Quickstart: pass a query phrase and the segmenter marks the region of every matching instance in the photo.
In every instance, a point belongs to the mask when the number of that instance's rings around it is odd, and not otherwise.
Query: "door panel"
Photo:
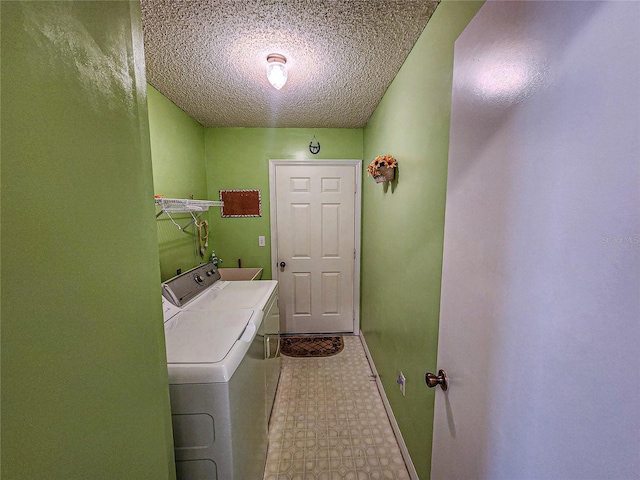
[[[336,258],[340,256],[339,233],[339,222],[340,204],[322,204],[322,213],[321,224],[322,232],[321,253],[323,258],[327,258],[332,257]]]
[[[640,166],[640,54],[640,4],[636,2],[517,2],[487,1],[456,42],[444,246],[438,364],[450,377],[449,391],[436,390],[432,467],[432,479],[636,479],[640,470],[640,370],[640,294],[640,218],[638,214]]]
[[[308,272],[293,272],[292,274],[294,285],[293,298],[294,302],[292,311],[295,316],[311,316],[311,274]]]
[[[308,204],[291,204],[291,215],[292,223],[290,231],[294,239],[293,246],[292,257],[298,259],[309,259],[311,255],[311,232],[310,228],[311,222],[311,206]]]
[[[293,333],[354,332],[355,298],[354,278],[356,242],[356,167],[352,165],[317,165],[275,165],[277,252],[276,265],[285,262],[285,268],[278,267],[277,276],[281,286],[280,293],[284,306],[281,310],[283,319],[283,331]]]
[[[340,272],[323,272],[322,277],[323,281],[322,286],[322,311],[323,315],[338,315],[340,307],[339,304],[339,300]]]

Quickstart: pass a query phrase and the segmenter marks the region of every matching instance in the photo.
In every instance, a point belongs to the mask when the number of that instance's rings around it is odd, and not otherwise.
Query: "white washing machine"
[[[280,344],[279,338],[280,324],[278,289],[278,282],[271,280],[247,281],[222,281],[216,267],[211,262],[196,267],[163,283],[163,295],[174,304],[185,310],[213,310],[244,309],[257,309],[263,311],[264,336],[259,336],[264,340],[266,393],[265,398],[267,414],[266,420],[268,425],[273,406],[281,369]]]
[[[237,480],[262,478],[266,458],[267,438],[267,423],[279,374],[279,355],[271,359],[265,352],[270,343],[278,345],[280,341],[270,342],[267,334],[265,312],[277,320],[277,281],[221,282],[216,268],[211,264],[204,264],[169,280],[162,285],[176,465],[178,479],[212,479]],[[267,384],[272,385],[276,361],[278,370],[272,394],[267,392]]]
[[[185,304],[183,308],[188,311],[227,310],[236,308],[249,309],[257,309],[263,312],[265,362],[265,384],[266,392],[265,397],[267,416],[267,423],[269,422],[274,402],[281,369],[279,326],[280,322],[277,281],[266,280],[254,281],[224,281],[218,280],[211,287],[195,298]]]
[[[266,429],[263,424],[266,413],[264,401],[264,375],[263,341],[256,335],[262,328],[262,312],[258,310],[198,311],[186,311],[173,308],[163,299],[165,311],[165,331],[177,476],[180,480],[193,479],[205,480],[262,478],[266,453]]]

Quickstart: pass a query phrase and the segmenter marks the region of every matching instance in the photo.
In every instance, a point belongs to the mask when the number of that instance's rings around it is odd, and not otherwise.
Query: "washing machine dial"
[[[198,273],[197,272],[194,276],[194,279],[196,283],[200,285],[204,285],[204,280],[200,274]]]

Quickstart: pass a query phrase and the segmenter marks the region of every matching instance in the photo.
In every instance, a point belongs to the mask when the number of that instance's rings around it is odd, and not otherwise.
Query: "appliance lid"
[[[252,310],[204,311],[187,311],[183,310],[165,323],[166,350],[168,363],[214,363],[222,361],[243,333],[248,324],[253,327],[253,323],[249,323],[256,312]]]
[[[232,281],[222,284],[218,282],[214,286],[203,293],[184,306],[184,308],[191,311],[206,310],[217,310],[241,308],[242,309],[264,309],[270,297],[277,287],[277,281],[267,280],[261,280],[257,281]],[[221,288],[217,288],[219,284]]]
[[[170,302],[163,296],[162,299],[163,314],[163,318],[165,323],[180,312],[181,310],[180,308],[174,305]]]

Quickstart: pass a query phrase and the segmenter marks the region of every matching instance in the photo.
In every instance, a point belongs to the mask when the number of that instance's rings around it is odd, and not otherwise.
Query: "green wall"
[[[363,152],[363,129],[229,128],[207,128],[205,132],[207,182],[210,199],[219,199],[219,189],[260,189],[262,197],[262,217],[242,218],[222,218],[215,214],[211,214],[212,240],[216,253],[226,262],[221,266],[237,267],[237,259],[241,258],[243,267],[263,267],[263,279],[271,279],[270,244],[269,159],[361,159]],[[312,155],[309,151],[309,144],[315,135],[322,147],[318,155]],[[258,247],[258,238],[262,234],[266,240],[266,247]]]
[[[207,192],[204,147],[204,127],[174,104],[149,84],[148,89],[149,122],[153,168],[154,193],[169,198],[186,198],[207,199]],[[160,257],[161,279],[165,280],[175,275],[177,269],[186,270],[209,258],[200,256],[194,243],[193,226],[187,228],[185,232],[180,231],[164,213],[157,219],[157,228]],[[191,219],[190,215],[178,214],[172,217],[181,225],[185,225]],[[219,209],[215,207],[210,211],[202,216],[202,220],[207,220],[211,214],[219,214]]]
[[[429,479],[432,434],[434,391],[426,388],[423,377],[426,371],[437,372],[437,347],[449,130],[454,41],[481,6],[483,2],[443,1],[438,8],[369,122],[364,133],[364,166],[377,155],[390,153],[399,161],[398,178],[390,185],[377,184],[365,175],[363,195],[362,291],[362,329],[396,418],[420,478]],[[396,383],[397,373],[400,368],[407,378],[406,396],[402,397]]]
[[[175,479],[162,313],[158,288],[159,264],[154,211],[140,11],[137,2],[1,2],[1,105],[2,283],[1,302],[2,454],[1,477],[8,479]]]

